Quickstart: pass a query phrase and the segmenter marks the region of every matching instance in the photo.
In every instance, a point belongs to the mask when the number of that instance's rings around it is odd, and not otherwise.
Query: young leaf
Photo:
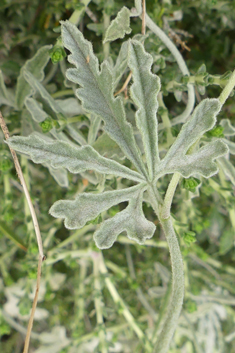
[[[64,200],[60,200],[54,203],[49,212],[53,216],[57,218],[63,218],[65,219],[64,223],[66,228],[71,229],[77,229],[81,228],[88,222],[94,219],[102,212],[107,210],[113,206],[118,204],[122,202],[131,200],[132,198],[136,198],[141,188],[145,187],[145,184],[139,184],[139,185],[126,189],[111,191],[104,192],[100,194],[85,193],[79,194],[76,200],[70,201]]]
[[[117,86],[119,82],[127,67],[128,57],[128,49],[129,45],[127,41],[123,43],[120,50],[114,67],[113,68],[113,88],[114,90]]]
[[[44,121],[48,116],[48,115],[42,108],[42,104],[38,102],[33,98],[32,97],[28,97],[25,101],[25,105],[28,110],[30,113],[34,121],[39,122],[39,123]]]
[[[228,177],[234,186],[235,186],[235,168],[229,160],[224,157],[222,157],[218,159],[220,165],[221,165],[224,172]]]
[[[103,157],[90,146],[77,147],[65,141],[47,141],[36,134],[32,134],[27,137],[14,136],[7,140],[8,145],[17,151],[27,154],[36,163],[50,163],[51,166],[55,168],[64,167],[68,169],[71,173],[80,173],[87,170],[92,170],[106,174],[112,174],[136,181],[143,181],[143,176],[136,172],[116,162]]]
[[[229,153],[235,155],[235,143],[227,139],[222,139],[223,142],[227,145],[229,149]]]
[[[124,38],[125,34],[129,34],[131,33],[130,22],[130,10],[124,6],[118,13],[116,18],[112,21],[110,25],[107,29],[105,35],[105,37],[103,43],[113,41],[120,38]]]
[[[160,89],[160,81],[159,77],[151,73],[151,68],[153,61],[152,56],[145,52],[143,45],[139,42],[134,40],[129,42],[129,46],[128,65],[131,69],[134,82],[130,90],[132,99],[139,109],[136,113],[136,123],[141,133],[149,172],[151,179],[155,176],[157,166],[159,162],[158,145],[157,120],[156,114],[158,107],[157,96]]]
[[[16,104],[19,109],[22,109],[24,102],[25,98],[31,95],[32,90],[30,86],[26,81],[24,75],[24,71],[26,70],[36,77],[37,80],[42,81],[44,77],[44,71],[43,71],[48,62],[50,58],[49,53],[49,51],[52,47],[52,45],[46,45],[48,46],[41,47],[34,56],[34,57],[27,61],[21,70],[20,76],[18,77],[16,89]]]
[[[226,136],[234,136],[235,134],[235,128],[231,123],[229,119],[223,119],[220,121],[220,125],[224,128],[223,133]]]
[[[102,249],[106,249],[111,247],[117,238],[118,235],[124,231],[126,231],[129,239],[134,240],[139,244],[143,244],[145,240],[152,237],[156,228],[154,224],[146,219],[143,213],[142,206],[142,199],[143,191],[140,190],[138,196],[130,199],[128,207],[124,210],[118,213],[113,217],[109,219],[102,223],[100,228],[96,231],[94,235],[94,239],[98,248]]]
[[[34,92],[35,92],[39,93],[41,97],[45,100],[53,111],[58,114],[59,113],[64,113],[59,105],[51,96],[39,81],[29,71],[25,70],[24,69],[23,74],[25,79],[32,88],[33,88]]]
[[[217,167],[213,160],[227,153],[228,150],[226,145],[221,140],[217,140],[207,144],[194,153],[190,154],[187,154],[188,149],[207,131],[213,127],[216,121],[216,116],[222,107],[218,99],[205,99],[197,106],[188,122],[184,124],[177,138],[164,158],[161,162],[160,169],[168,173],[173,173],[177,172],[181,173],[184,177],[188,177],[194,174],[198,173],[208,178],[217,172]]]
[[[121,97],[113,98],[113,81],[111,72],[107,62],[103,62],[100,72],[98,61],[93,52],[91,44],[85,40],[81,32],[72,24],[68,21],[62,23],[62,37],[64,45],[72,54],[68,57],[69,62],[75,65],[77,69],[67,69],[67,78],[81,86],[76,92],[78,97],[82,102],[84,109],[91,113],[95,114],[104,120],[105,124],[105,129],[112,139],[116,141],[124,152],[127,157],[131,160],[138,170],[147,178],[147,173],[134,138],[132,126],[127,122]]]

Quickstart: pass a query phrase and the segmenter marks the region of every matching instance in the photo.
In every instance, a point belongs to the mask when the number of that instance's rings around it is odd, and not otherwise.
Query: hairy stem
[[[220,98],[218,98],[222,105],[223,105],[233,90],[233,89],[235,85],[235,69],[227,84],[224,88],[219,97]]]
[[[172,274],[172,292],[166,315],[164,319],[164,323],[160,332],[156,345],[155,345],[152,353],[167,353],[168,351],[171,340],[177,326],[178,320],[182,307],[184,295],[184,273],[182,257],[179,245],[173,226],[170,216],[168,219],[160,219],[161,223],[169,248],[171,258]]]
[[[180,175],[179,173],[175,173],[172,178],[165,195],[164,202],[161,211],[161,217],[162,219],[166,219],[170,217],[170,211],[172,202],[175,192],[177,186],[181,176]]]

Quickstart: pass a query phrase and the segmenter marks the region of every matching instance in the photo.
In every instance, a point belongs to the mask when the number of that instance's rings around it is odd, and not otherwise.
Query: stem
[[[105,10],[103,13],[104,32],[104,36],[105,34],[105,32],[108,27],[109,27],[110,23],[110,17],[109,15],[105,13]],[[109,42],[105,42],[103,45],[104,58],[107,59],[109,55],[110,49],[110,44]]]
[[[181,176],[179,173],[175,173],[172,178],[170,183],[169,184],[167,191],[165,195],[164,202],[161,211],[161,217],[162,219],[166,219],[170,217],[170,211],[172,202],[175,192],[177,186]]]
[[[178,320],[182,307],[184,295],[184,273],[182,257],[179,245],[173,226],[170,216],[168,219],[160,219],[165,235],[169,248],[171,258],[172,274],[172,292],[166,315],[164,319],[164,323],[155,346],[152,353],[167,353],[168,351],[171,340],[177,326]]]
[[[108,352],[106,343],[105,338],[105,330],[103,316],[102,309],[101,290],[101,286],[99,276],[99,265],[101,258],[102,254],[97,252],[92,252],[93,267],[94,283],[94,288],[95,292],[94,295],[94,299],[96,315],[97,323],[99,331],[98,332],[99,340],[100,338],[101,353],[106,353]]]
[[[120,306],[122,310],[122,314],[133,330],[141,341],[145,340],[145,348],[147,349],[145,353],[150,352],[152,353],[151,347],[149,342],[146,339],[145,335],[138,325],[136,323],[134,318],[130,312],[122,299],[117,291],[115,286],[114,285],[111,281],[109,277],[107,277],[108,272],[104,262],[103,256],[99,264],[99,269],[101,273],[105,275],[105,279],[104,280],[107,287],[115,303]]]
[[[90,2],[92,0],[83,0],[81,3],[85,6],[74,11],[72,15],[70,16],[69,21],[77,26],[79,23],[82,17],[85,12],[86,8]]]
[[[224,88],[220,95],[218,99],[219,99],[220,103],[223,105],[233,90],[233,89],[235,85],[235,69],[227,84]]]

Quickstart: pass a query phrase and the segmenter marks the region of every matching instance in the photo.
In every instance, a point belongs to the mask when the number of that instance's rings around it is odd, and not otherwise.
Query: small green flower
[[[190,177],[191,178],[184,179],[183,182],[183,188],[192,192],[195,192],[196,191],[196,187],[200,184],[200,180],[196,178]]]
[[[208,137],[218,137],[216,138],[224,137],[223,133],[224,127],[220,126],[216,126],[211,130],[210,130],[206,133]]]
[[[188,232],[184,232],[182,236],[183,239],[187,246],[188,244],[188,247],[192,243],[196,242],[196,237],[195,239],[196,233],[191,231],[186,231]]]
[[[49,54],[51,58],[52,63],[54,64],[58,63],[58,62],[63,60],[66,56],[66,53],[63,47],[57,44],[50,50],[49,49]]]
[[[46,118],[42,123],[41,121],[40,125],[42,129],[43,133],[46,133],[50,131],[53,127],[53,120],[50,117]]]

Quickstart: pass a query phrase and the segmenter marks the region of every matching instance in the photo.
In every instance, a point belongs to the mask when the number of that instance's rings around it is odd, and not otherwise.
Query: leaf
[[[155,176],[157,166],[159,163],[158,142],[157,121],[156,115],[158,107],[157,96],[160,89],[160,81],[159,77],[151,73],[151,68],[153,61],[152,56],[145,52],[143,45],[139,42],[134,40],[129,42],[129,46],[128,65],[131,69],[134,82],[130,90],[132,99],[139,109],[136,113],[135,117],[137,126],[141,133],[145,153],[149,172],[151,179]]]
[[[117,86],[122,76],[127,68],[128,58],[128,49],[129,45],[127,41],[123,43],[120,50],[114,67],[113,68],[112,73],[113,71],[113,88],[114,90]]]
[[[54,168],[66,167],[71,173],[80,173],[87,170],[93,170],[100,173],[117,175],[129,179],[137,181],[143,181],[143,177],[138,173],[116,162],[103,157],[90,146],[77,147],[65,141],[47,141],[36,134],[32,134],[27,137],[14,136],[7,140],[7,144],[15,150],[27,154],[36,163],[49,163]]]
[[[127,122],[121,97],[113,98],[113,83],[111,71],[107,62],[103,62],[100,72],[99,67],[98,60],[93,53],[91,43],[85,40],[81,32],[73,25],[68,21],[62,23],[62,37],[64,45],[72,54],[68,58],[69,62],[77,67],[76,69],[67,69],[67,76],[68,79],[82,86],[76,92],[77,96],[82,102],[84,109],[91,113],[95,114],[104,120],[105,124],[105,129],[112,139],[119,145],[126,155],[143,175],[147,178],[147,173],[134,138],[132,126]]]
[[[35,93],[39,93],[40,95],[47,103],[54,112],[58,114],[59,113],[63,113],[63,111],[60,106],[51,96],[43,86],[29,71],[25,70],[23,70],[23,74],[25,79],[28,83],[33,89]]]
[[[37,52],[32,58],[27,61],[21,69],[20,76],[18,77],[16,89],[16,104],[19,109],[22,109],[24,102],[25,98],[31,95],[32,90],[30,86],[26,81],[24,75],[24,71],[26,70],[30,72],[38,81],[42,81],[44,77],[44,71],[43,71],[48,62],[50,58],[49,53],[49,51],[52,47],[52,45],[48,45],[40,48]]]
[[[96,231],[94,235],[94,239],[98,248],[102,249],[106,249],[111,247],[116,240],[118,235],[125,231],[129,239],[134,240],[139,244],[143,244],[146,239],[150,239],[153,235],[156,228],[154,224],[146,219],[143,213],[142,206],[142,198],[143,190],[140,190],[139,195],[130,199],[128,207],[124,210],[118,213],[113,217],[109,219],[102,223],[100,229]]]
[[[61,100],[57,99],[56,102],[59,106],[60,107],[62,112],[64,112],[67,117],[71,117],[73,116],[80,115],[84,114],[84,111],[79,103],[77,98],[71,98],[73,97]]]
[[[123,154],[122,150],[119,147],[106,133],[103,133],[93,144],[93,148],[100,154],[108,158],[112,158],[115,156],[116,156],[120,159],[124,159],[125,157]]]
[[[4,79],[3,76],[1,69],[0,72],[0,106],[3,105],[11,106],[14,107],[14,103],[11,97],[10,93],[7,89],[5,85]]]
[[[50,173],[57,183],[62,187],[68,187],[69,185],[68,178],[68,174],[66,169],[62,168],[54,168],[46,163],[44,165],[47,167]]]
[[[235,128],[231,123],[229,119],[223,119],[220,121],[220,125],[224,128],[223,133],[226,136],[234,136],[235,134]]]
[[[126,189],[111,191],[107,191],[100,194],[84,193],[80,194],[76,199],[72,201],[64,200],[60,200],[54,203],[54,204],[49,211],[51,215],[57,218],[63,218],[65,219],[64,223],[66,228],[71,229],[77,229],[81,228],[88,222],[94,219],[102,212],[107,210],[113,206],[125,201],[128,201],[136,196],[139,192],[140,188],[143,188],[145,184],[139,184],[139,185]]]
[[[184,124],[177,138],[160,164],[160,170],[159,175],[166,173],[173,173],[177,172],[181,173],[184,177],[188,177],[194,174],[198,173],[207,178],[213,175],[217,172],[217,165],[213,161],[217,158],[227,153],[228,151],[227,146],[219,139],[207,144],[192,154],[187,154],[188,150],[194,143],[200,139],[204,133],[212,128],[215,124],[217,115],[221,108],[220,100],[214,99],[205,99],[197,106],[188,122]]]
[[[235,186],[235,168],[229,160],[224,157],[222,157],[218,159],[219,164],[222,166],[222,169],[224,172],[228,177],[234,186]]]
[[[227,145],[229,149],[229,153],[235,155],[235,143],[227,139],[222,139],[223,142]]]
[[[25,101],[25,105],[28,110],[30,113],[34,121],[39,122],[39,123],[44,121],[48,116],[48,115],[42,108],[42,104],[36,101],[34,98],[30,97],[31,98],[27,97]]]
[[[113,20],[109,26],[106,31],[105,36],[103,43],[113,41],[120,38],[124,38],[125,34],[130,34],[132,30],[131,31],[130,24],[130,10],[124,6],[118,13],[116,18]]]

